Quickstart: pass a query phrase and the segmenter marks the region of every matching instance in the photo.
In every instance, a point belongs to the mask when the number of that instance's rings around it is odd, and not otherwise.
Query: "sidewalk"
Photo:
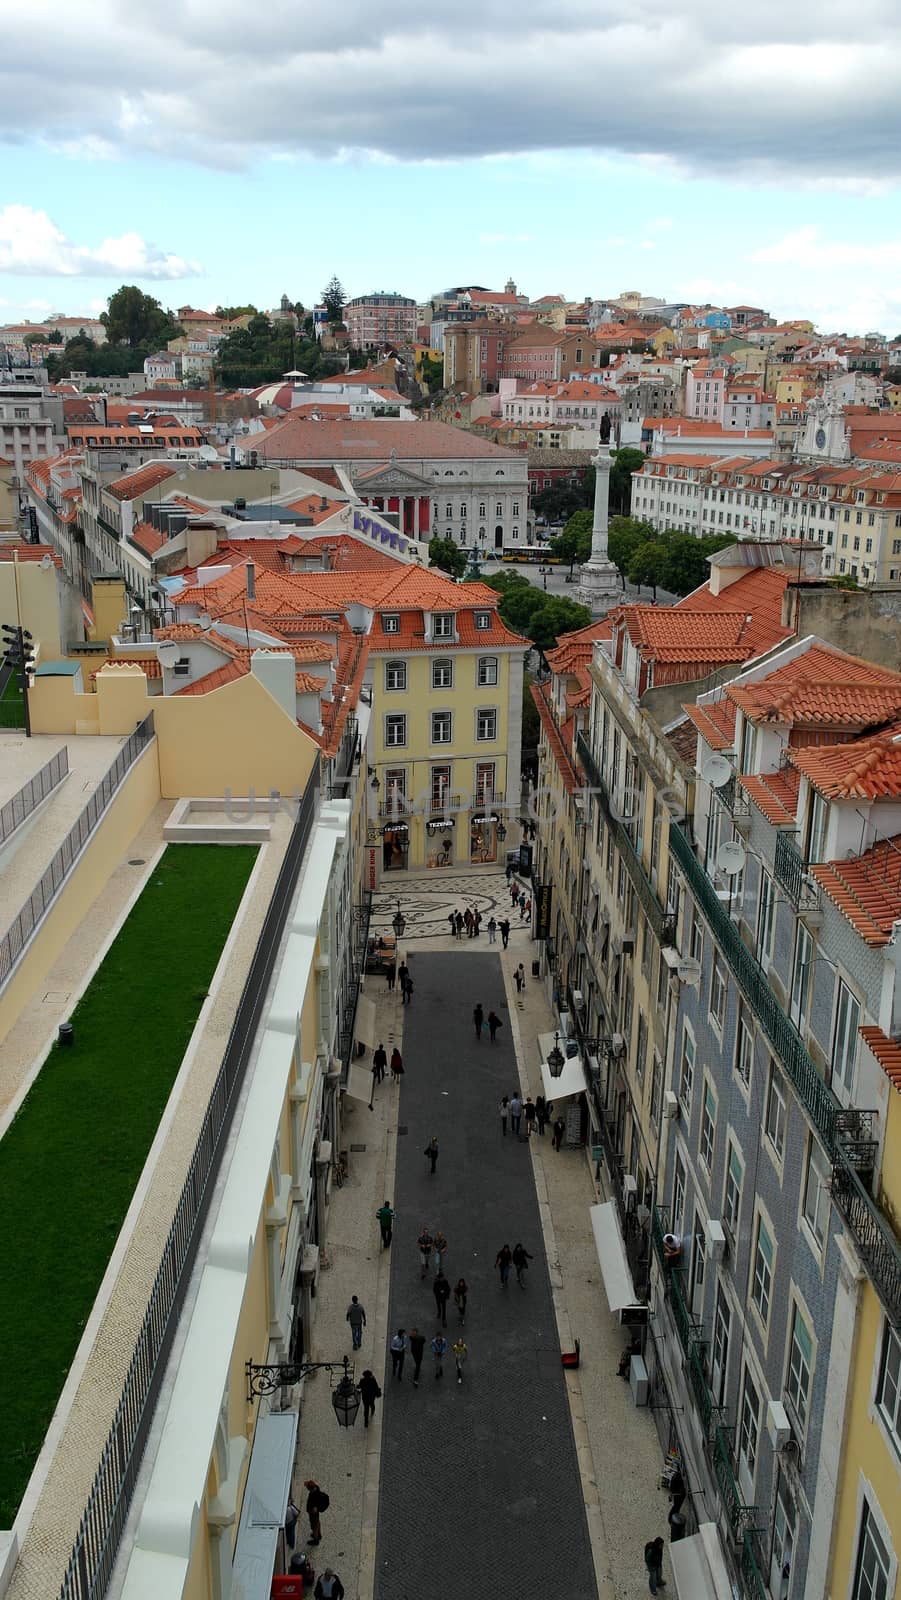
[[[548,1134],[522,1152],[532,1163],[561,1350],[581,1340],[581,1368],[566,1379],[600,1600],[637,1600],[648,1592],[642,1550],[647,1539],[667,1533],[668,1498],[657,1486],[663,1458],[651,1412],[634,1408],[628,1384],[615,1375],[626,1334],[608,1311],[587,1208],[601,1197],[584,1153],[565,1149],[555,1154]],[[333,1188],[329,1216],[329,1269],[321,1275],[313,1355],[320,1360],[352,1353],[345,1313],[351,1294],[358,1293],[368,1315],[362,1349],[355,1358],[357,1377],[368,1365],[382,1386],[387,1342],[390,1252],[381,1252],[374,1212],[386,1196],[393,1200],[397,1094],[388,1080],[376,1092],[374,1111],[350,1101],[342,1147],[349,1150],[350,1176],[341,1190]],[[294,1494],[303,1511],[303,1478],[314,1475],[332,1497],[323,1521],[323,1543],[313,1551],[316,1571],[332,1564],[345,1584],[348,1600],[373,1600],[383,1398],[370,1429],[338,1430],[329,1401],[328,1375],[319,1373],[309,1383],[302,1414]],[[407,926],[401,947],[416,981],[416,962],[420,952],[489,952],[502,960],[511,1040],[516,1050],[523,1093],[541,1093],[536,1036],[554,1026],[543,985],[529,977],[524,995],[517,997],[512,974],[521,960],[529,974],[535,946],[513,917],[509,951],[488,944],[484,900],[492,900],[499,921],[509,899],[502,873],[468,881],[465,895],[445,881],[407,879],[400,897]],[[401,1038],[404,1016],[397,992],[390,994],[381,979],[368,978],[365,992],[375,1003],[386,1049]],[[430,934],[453,904],[478,903],[484,918],[479,940],[456,942],[447,934]],[[379,895],[374,926],[389,925],[398,896]],[[298,1537],[308,1532],[304,1515]]]

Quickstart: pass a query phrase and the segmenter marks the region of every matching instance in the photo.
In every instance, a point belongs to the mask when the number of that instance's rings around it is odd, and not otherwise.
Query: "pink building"
[[[726,386],[726,370],[722,367],[716,367],[703,360],[686,371],[685,415],[689,418],[698,418],[722,423]]]

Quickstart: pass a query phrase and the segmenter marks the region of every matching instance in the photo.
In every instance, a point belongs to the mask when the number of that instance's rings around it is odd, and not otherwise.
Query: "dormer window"
[[[822,860],[828,816],[828,809],[826,801],[817,791],[811,790],[807,819],[804,854],[807,862],[818,862]]]
[[[865,501],[865,491],[858,490],[855,495],[855,502],[862,505]]]
[[[382,628],[384,633],[389,634],[396,634],[400,632],[400,617],[398,613],[385,613],[382,618]]]
[[[491,626],[491,612],[477,612],[475,615],[475,626],[477,630],[482,631],[489,630]]]
[[[450,639],[454,637],[455,627],[455,618],[453,613],[435,613],[432,619],[432,634],[435,639]]]

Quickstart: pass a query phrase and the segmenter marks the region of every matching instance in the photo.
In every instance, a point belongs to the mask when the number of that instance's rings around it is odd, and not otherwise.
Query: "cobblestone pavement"
[[[487,923],[493,913],[497,922],[507,918],[511,924],[511,942],[527,943],[531,936],[530,927],[511,906],[511,895],[504,872],[478,873],[449,870],[446,875],[433,872],[408,876],[397,874],[397,891],[382,890],[374,896],[371,922],[372,932],[389,932],[399,899],[406,924],[404,942],[438,938],[449,934],[448,917],[450,911],[476,907],[482,916],[482,924],[478,942],[472,942],[475,949],[488,946]],[[516,880],[530,897],[531,885],[525,880]],[[469,943],[464,933],[463,941],[455,947],[463,950]],[[498,933],[497,948],[501,941]]]
[[[529,1146],[511,1137],[500,1138],[497,1102],[519,1082],[500,957],[487,952],[483,935],[478,949],[448,943],[447,953],[415,953],[415,993],[403,1019],[405,1075],[401,1088],[394,1198],[398,1217],[391,1252],[389,1328],[418,1326],[430,1339],[437,1326],[431,1279],[421,1281],[416,1239],[423,1222],[442,1229],[450,1240],[445,1270],[452,1284],[463,1274],[471,1290],[464,1332],[469,1351],[463,1385],[456,1384],[451,1360],[437,1381],[428,1348],[418,1389],[414,1389],[409,1355],[401,1382],[385,1373],[375,1586],[376,1600],[426,1600],[447,1592],[502,1599],[543,1592],[575,1600],[595,1600],[597,1588]],[[520,1241],[533,1255],[525,1289],[501,1286],[493,1262],[500,1245]],[[471,1014],[475,1001],[496,1009],[505,1023],[496,1046],[475,1037]],[[440,1153],[434,1178],[423,1152],[430,1135],[438,1136]],[[452,1304],[446,1334],[452,1342],[460,1325]]]

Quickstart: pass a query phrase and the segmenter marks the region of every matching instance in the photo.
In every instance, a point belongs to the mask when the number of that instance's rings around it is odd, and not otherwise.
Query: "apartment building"
[[[18,485],[24,485],[27,467],[33,460],[50,458],[61,448],[64,440],[63,403],[60,397],[47,394],[41,385],[15,382],[7,384],[0,380],[0,455],[11,462]]]
[[[342,318],[347,329],[351,345],[358,349],[380,348],[389,345],[407,344],[415,341],[418,317],[417,301],[394,292],[379,291],[349,300],[343,308]]]
[[[711,362],[701,361],[687,368],[685,374],[685,413],[687,417],[722,423],[727,386],[727,370],[721,366],[714,366]]]

